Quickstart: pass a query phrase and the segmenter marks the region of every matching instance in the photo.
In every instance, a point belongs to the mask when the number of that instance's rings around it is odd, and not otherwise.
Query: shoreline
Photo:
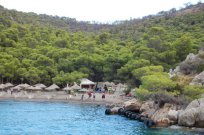
[[[84,94],[84,98],[85,99],[81,100],[81,95],[83,94],[71,95],[67,94],[61,91],[57,91],[59,92],[49,92],[31,93],[26,93],[26,94],[22,92],[16,93],[11,94],[11,93],[4,92],[0,92],[0,101],[5,100],[24,101],[43,102],[60,102],[69,103],[88,104],[102,105],[113,104],[121,104],[125,102],[126,98],[121,97],[113,94],[106,94],[106,98],[104,99],[101,98],[102,93],[95,93],[96,97],[94,100],[93,97],[90,98],[89,99],[87,94]]]
[[[112,115],[117,114],[125,117],[129,119],[138,121],[142,122],[149,128],[153,128],[158,127],[162,128],[167,127],[178,128],[178,126],[180,127],[184,127],[187,129],[200,129],[201,132],[204,133],[203,116],[203,110],[204,98],[199,98],[201,99],[196,99],[190,102],[187,107],[183,108],[178,104],[170,103],[167,102],[162,105],[164,106],[161,106],[153,100],[149,100],[144,102],[136,99],[133,99],[129,101],[125,102],[123,106],[117,107],[108,108],[105,110],[105,114],[108,115]]]
[[[76,100],[70,99],[72,100],[58,99],[40,99],[32,98],[34,99],[22,98],[12,98],[0,97],[0,101],[10,100],[17,101],[21,101],[36,102],[55,102],[70,103],[82,104],[86,104],[101,105],[114,104],[113,102],[103,101],[105,102],[98,101],[94,101],[88,100],[90,101],[86,100],[82,101]]]

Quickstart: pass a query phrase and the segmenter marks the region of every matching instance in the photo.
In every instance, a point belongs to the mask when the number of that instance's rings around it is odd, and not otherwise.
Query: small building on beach
[[[93,89],[95,85],[95,83],[86,78],[85,78],[81,80],[80,86],[83,90],[83,88],[88,89]]]

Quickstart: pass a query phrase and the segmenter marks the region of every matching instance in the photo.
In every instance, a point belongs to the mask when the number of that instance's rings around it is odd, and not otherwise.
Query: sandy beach
[[[77,93],[74,95],[67,94],[66,92],[62,91],[43,92],[42,91],[32,92],[23,91],[12,93],[8,91],[8,92],[1,91],[0,94],[0,100],[4,100],[11,99],[18,100],[37,101],[53,101],[72,102],[81,103],[100,104],[120,104],[129,99],[131,99],[130,98],[122,96],[115,94],[105,94],[105,99],[102,99],[102,93],[95,93],[95,99],[93,98],[93,94],[90,99],[88,95],[89,94],[84,94],[83,100],[81,100],[82,94]]]

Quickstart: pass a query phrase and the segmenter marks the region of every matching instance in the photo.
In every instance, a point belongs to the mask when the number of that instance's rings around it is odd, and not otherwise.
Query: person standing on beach
[[[83,93],[81,96],[81,101],[83,101],[84,95]]]
[[[93,101],[95,101],[95,93],[93,93]]]
[[[91,98],[92,95],[90,90],[88,93],[89,98]]]
[[[105,83],[104,89],[106,93],[108,90],[108,88],[106,84]]]
[[[102,98],[104,101],[105,97],[105,93],[102,94]]]

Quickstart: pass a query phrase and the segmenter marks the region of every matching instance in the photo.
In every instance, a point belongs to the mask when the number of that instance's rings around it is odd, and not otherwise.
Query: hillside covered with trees
[[[196,5],[187,5],[186,8],[177,11],[173,9],[169,11],[162,11],[156,15],[152,15],[139,19],[135,19],[127,21],[119,21],[112,24],[95,24],[87,22],[78,22],[74,19],[62,17],[43,15],[38,15],[34,13],[25,13],[7,9],[1,6],[0,11],[0,72],[1,82],[6,82],[10,81],[14,83],[27,82],[25,83],[34,84],[39,82],[47,84],[56,83],[59,85],[66,85],[67,82],[71,83],[86,76],[93,81],[105,81],[122,82],[127,83],[131,86],[138,86],[142,84],[144,89],[175,89],[176,83],[169,79],[167,73],[171,68],[175,68],[180,62],[184,60],[189,53],[197,53],[204,45],[204,4],[199,3]],[[153,88],[147,83],[158,78],[163,81],[160,85]],[[203,69],[198,69],[202,71]]]

